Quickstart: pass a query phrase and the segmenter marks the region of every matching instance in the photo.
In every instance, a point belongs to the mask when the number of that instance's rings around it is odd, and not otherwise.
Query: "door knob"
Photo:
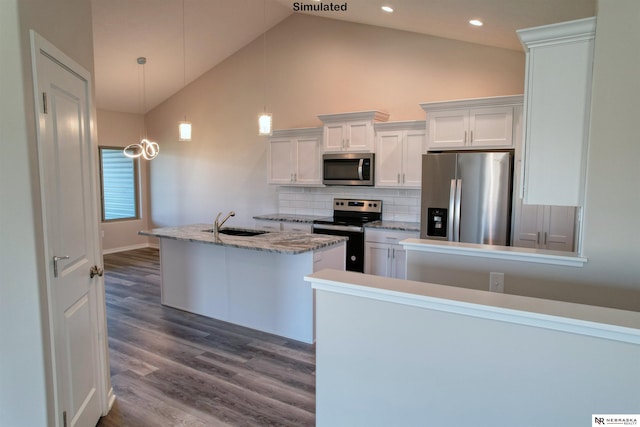
[[[68,259],[71,257],[67,255],[68,256],[60,256],[62,257],[57,256],[53,256],[53,257],[54,277],[58,277],[58,261]]]
[[[98,267],[98,266],[95,265],[90,268],[90,278],[92,278],[96,276],[102,277],[103,275],[103,269]]]

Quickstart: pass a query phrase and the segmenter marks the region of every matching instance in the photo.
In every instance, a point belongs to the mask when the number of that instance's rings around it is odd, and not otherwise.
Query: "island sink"
[[[268,233],[267,231],[257,230],[250,230],[230,228],[227,228],[219,230],[219,234],[222,234],[236,236],[243,236],[247,237],[259,235]],[[203,232],[214,232],[214,229],[207,229]]]

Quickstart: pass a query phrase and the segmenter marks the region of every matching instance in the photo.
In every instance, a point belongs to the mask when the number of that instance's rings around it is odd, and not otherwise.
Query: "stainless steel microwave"
[[[323,155],[323,184],[328,185],[357,186],[374,186],[374,153],[333,153]]]

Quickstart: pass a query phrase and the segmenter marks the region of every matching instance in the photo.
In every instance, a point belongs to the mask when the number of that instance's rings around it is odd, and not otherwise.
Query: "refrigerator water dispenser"
[[[442,208],[428,208],[428,214],[427,233],[428,237],[447,237],[447,217],[448,209]]]

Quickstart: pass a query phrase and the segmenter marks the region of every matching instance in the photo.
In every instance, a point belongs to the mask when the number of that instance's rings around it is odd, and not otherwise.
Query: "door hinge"
[[[63,427],[67,427],[67,412],[65,411],[63,411]]]
[[[43,92],[43,113],[46,114],[48,113],[47,99],[47,95],[46,92]]]

